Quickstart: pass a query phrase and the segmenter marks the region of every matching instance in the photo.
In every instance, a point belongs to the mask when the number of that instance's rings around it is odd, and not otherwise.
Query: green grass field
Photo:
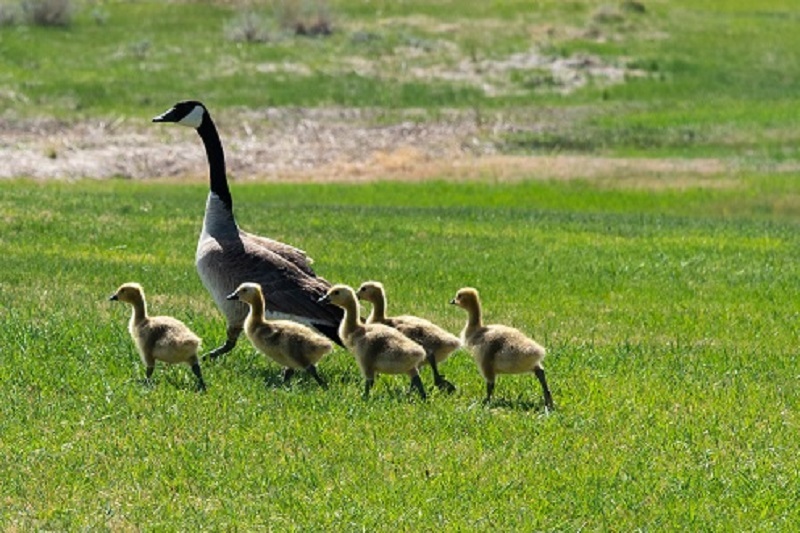
[[[223,26],[239,9],[231,2],[131,2],[83,4],[70,28],[0,27],[0,112],[9,121],[55,116],[65,122],[111,116],[146,120],[182,97],[200,97],[215,109],[336,105],[396,109],[450,107],[508,113],[535,107],[562,118],[507,138],[508,152],[536,155],[565,152],[613,157],[718,158],[737,170],[726,173],[591,179],[453,182],[449,176],[422,183],[320,184],[232,183],[235,208],[242,228],[298,245],[314,257],[316,271],[332,282],[384,281],[391,312],[419,314],[457,333],[466,321],[463,311],[447,304],[460,286],[480,288],[488,321],[517,325],[549,348],[545,363],[557,410],[547,414],[534,376],[500,376],[492,404],[483,405],[484,385],[470,357],[461,350],[440,368],[459,390],[449,397],[432,389],[429,370],[422,375],[432,397],[425,403],[408,394],[406,378],[382,375],[369,401],[361,400],[362,382],[352,357],[340,348],[318,365],[330,391],[303,377],[283,388],[277,366],[256,353],[245,339],[226,358],[202,368],[210,390],[198,395],[189,368],[157,366],[153,387],[142,385],[144,370],[126,330],[130,310],[107,298],[125,280],[143,283],[152,314],[171,314],[188,323],[211,349],[224,337],[224,323],[194,271],[194,250],[207,190],[204,182],[0,180],[0,530],[216,530],[539,531],[794,531],[800,523],[797,280],[800,275],[800,188],[798,184],[798,13],[792,1],[646,1],[647,14],[598,17],[604,2],[397,2],[340,0],[329,4],[340,31],[327,40],[281,37],[265,45],[226,41]],[[395,61],[398,46],[431,50],[415,59],[425,65],[447,65],[467,56],[502,58],[529,49],[532,41],[566,57],[579,52],[637,65],[652,74],[610,87],[589,86],[565,96],[541,90],[525,75],[509,75],[515,91],[493,98],[465,83],[416,81],[356,70],[344,59]],[[258,71],[267,62],[305,64],[310,73]]]
[[[195,274],[192,258],[205,193],[204,186],[90,182],[69,184],[2,183],[4,274],[2,286],[2,430],[3,528],[211,528],[482,529],[788,529],[797,522],[798,400],[794,288],[800,262],[797,221],[753,206],[728,214],[686,215],[686,205],[711,214],[732,203],[728,191],[650,192],[637,209],[615,207],[627,194],[596,191],[591,184],[537,183],[490,187],[444,183],[322,187],[317,185],[235,185],[240,224],[303,246],[316,258],[318,271],[332,281],[353,284],[376,277],[386,282],[393,309],[427,316],[457,332],[465,317],[446,302],[462,284],[481,288],[489,320],[518,325],[549,346],[547,367],[558,410],[544,414],[539,386],[532,376],[501,377],[493,404],[482,406],[483,384],[470,358],[460,351],[442,369],[460,388],[452,397],[436,393],[426,404],[408,396],[406,379],[381,377],[370,402],[361,401],[361,380],[350,355],[339,349],[319,365],[332,387],[326,393],[306,379],[287,389],[279,386],[279,370],[244,342],[223,361],[205,366],[208,394],[196,394],[187,367],[158,367],[153,389],[142,386],[143,369],[126,331],[129,309],[106,299],[121,281],[139,280],[149,292],[151,311],[181,317],[212,346],[223,338],[223,324]],[[571,196],[576,209],[552,205],[550,195]],[[743,181],[740,195],[755,194]]]

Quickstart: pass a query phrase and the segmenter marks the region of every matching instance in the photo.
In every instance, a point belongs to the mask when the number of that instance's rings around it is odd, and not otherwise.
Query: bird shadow
[[[544,414],[551,414],[555,409],[550,409],[545,406],[543,400],[533,400],[518,398],[514,399],[500,398],[496,398],[486,401],[485,399],[479,402],[484,408],[491,410],[509,410],[523,412],[540,412]]]
[[[182,376],[171,373],[165,373],[162,378],[167,384],[175,389],[201,393],[206,391],[200,387],[192,375],[191,379],[187,376]],[[152,378],[149,383],[147,379],[142,380],[143,386],[151,389],[155,387],[155,382]]]

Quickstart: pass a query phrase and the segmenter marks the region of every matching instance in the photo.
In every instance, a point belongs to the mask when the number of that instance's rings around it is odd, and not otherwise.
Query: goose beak
[[[235,300],[239,300],[239,297],[237,291],[226,296],[226,300],[235,301]]]
[[[176,122],[176,115],[175,117],[176,112],[175,108],[172,108],[167,111],[153,118],[152,122],[156,123],[165,122]]]

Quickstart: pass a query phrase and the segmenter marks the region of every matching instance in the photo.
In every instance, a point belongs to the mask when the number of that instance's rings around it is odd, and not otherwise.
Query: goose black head
[[[153,118],[151,122],[171,122],[194,128],[199,128],[205,118],[208,114],[207,110],[203,104],[198,101],[189,100],[177,103],[171,108],[165,112]]]

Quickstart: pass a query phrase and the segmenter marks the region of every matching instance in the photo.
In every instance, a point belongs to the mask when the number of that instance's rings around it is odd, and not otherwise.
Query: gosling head
[[[177,102],[173,107],[161,114],[153,118],[151,122],[170,122],[194,128],[199,128],[208,115],[207,109],[201,102],[192,100]]]
[[[240,300],[248,303],[252,303],[256,301],[260,298],[263,299],[261,287],[258,283],[246,282],[240,285],[234,292],[225,297],[228,300]]]
[[[143,289],[141,285],[137,283],[129,282],[131,283],[126,283],[120,286],[114,294],[110,296],[109,301],[120,301],[128,303],[134,303],[143,299]]]
[[[375,301],[381,294],[384,294],[384,288],[382,283],[375,281],[367,281],[361,285],[356,293],[357,298],[360,300],[365,300],[371,302]]]
[[[465,309],[475,308],[480,302],[477,289],[466,287],[458,290],[455,297],[450,302],[450,304],[456,305]]]
[[[331,287],[326,294],[319,299],[318,302],[323,303],[329,303],[344,308],[350,302],[356,302],[356,296],[354,291],[350,286],[339,284]]]

